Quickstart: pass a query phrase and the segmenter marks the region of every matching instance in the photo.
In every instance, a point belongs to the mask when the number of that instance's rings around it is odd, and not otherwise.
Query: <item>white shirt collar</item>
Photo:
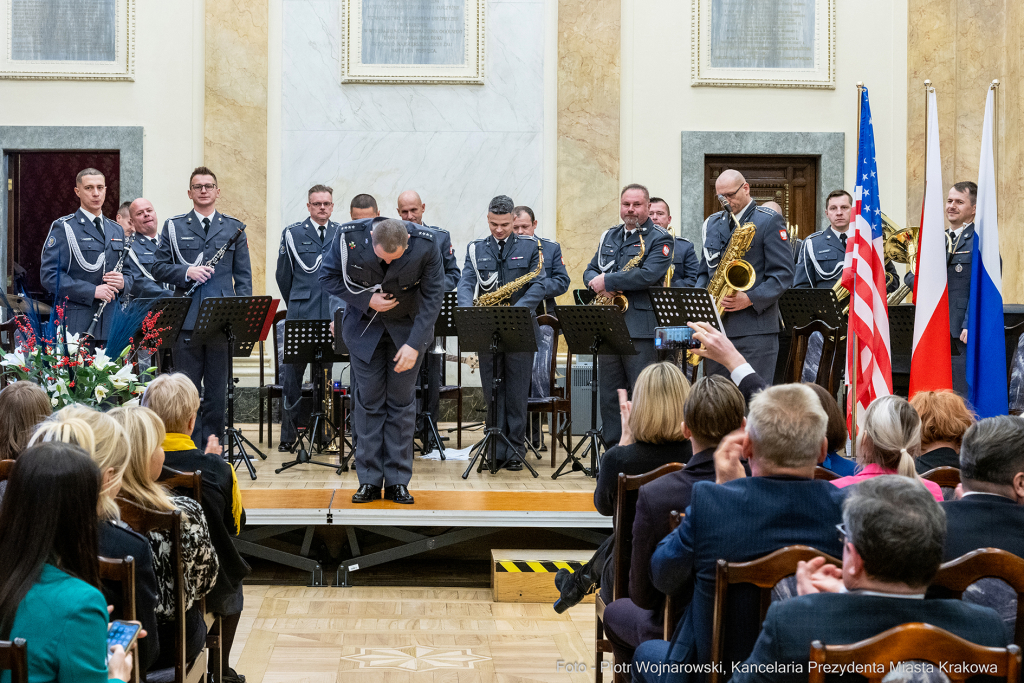
[[[311,217],[310,220],[313,225],[315,229],[324,229],[326,228],[326,224],[321,225],[315,220]]]
[[[211,224],[213,223],[213,219],[216,213],[216,210],[209,215],[204,215],[199,212],[199,210],[194,208],[193,211],[197,216],[200,222],[205,218],[210,220]]]
[[[1010,498],[996,493],[976,491],[964,491],[961,497],[976,496],[992,496],[996,497],[1003,498],[1010,500]]]
[[[749,209],[751,205],[755,203],[753,199],[751,199],[749,203],[740,211],[735,214],[738,218],[744,214]]]
[[[856,591],[850,591],[861,595],[876,596],[880,597],[904,599],[924,600],[925,596],[925,593],[915,594],[906,594],[888,593],[866,590],[858,590]]]
[[[99,217],[92,214],[83,208],[80,207],[80,211],[86,216],[90,223],[95,223],[95,219]]]

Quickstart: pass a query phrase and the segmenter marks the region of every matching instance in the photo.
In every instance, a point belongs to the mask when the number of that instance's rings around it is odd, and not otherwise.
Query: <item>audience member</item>
[[[805,670],[811,641],[817,640],[830,645],[848,644],[867,639],[898,625],[914,622],[929,623],[977,644],[1002,648],[1011,642],[1002,622],[994,611],[958,600],[923,600],[925,591],[941,564],[946,527],[942,510],[926,490],[900,476],[879,476],[866,480],[853,489],[843,507],[843,525],[838,525],[843,545],[843,569],[825,563],[823,558],[798,563],[797,578],[800,597],[775,603],[769,608],[762,631],[749,658],[733,672],[732,683],[807,681]],[[772,675],[764,673],[772,666]]]
[[[15,463],[0,513],[0,640],[25,639],[28,644],[28,680],[33,681],[62,681],[80,683],[104,683],[109,679],[130,681],[133,655],[116,646],[106,662],[108,611],[100,586],[97,547],[97,507],[99,502],[100,474],[96,466],[80,448],[66,443],[44,444],[27,449]]]
[[[162,421],[152,410],[142,407],[118,407],[108,413],[125,429],[130,450],[130,461],[123,478],[120,496],[133,503],[157,511],[182,510],[182,560],[184,568],[184,586],[186,621],[186,657],[191,662],[203,649],[207,632],[199,600],[213,588],[219,567],[218,559],[211,542],[207,522],[201,507],[191,498],[180,496],[171,497],[157,482],[163,468],[164,454],[161,445],[166,437]],[[173,643],[173,617],[176,599],[173,589],[173,570],[170,553],[172,543],[163,532],[152,531],[147,534],[153,551],[159,588],[159,603],[156,610],[161,643]],[[164,668],[172,665],[173,652],[166,645],[161,651],[156,667]]]
[[[616,599],[606,607],[604,621],[607,636],[613,644],[616,661],[631,663],[635,649],[640,643],[662,637],[664,597],[653,585],[650,570],[650,562],[658,542],[670,532],[670,513],[674,510],[682,512],[689,506],[692,486],[699,481],[715,481],[714,452],[721,441],[730,433],[744,427],[745,404],[741,393],[729,379],[715,375],[698,380],[684,404],[682,432],[689,440],[693,454],[684,469],[664,476],[640,488],[632,530],[632,544],[629,574],[629,596]],[[684,607],[690,601],[691,585],[684,589],[680,607]],[[674,624],[681,614],[681,608],[671,618]]]
[[[846,448],[847,436],[846,418],[834,397],[824,388],[817,384],[805,382],[804,384],[812,389],[817,396],[828,417],[828,421],[826,433],[828,451],[825,460],[819,464],[823,467],[841,476],[853,475],[856,471],[856,464],[851,460],[838,455],[838,451]]]
[[[915,394],[910,403],[920,417],[922,426],[921,435],[921,455],[915,459],[916,472],[923,474],[934,468],[945,466],[960,468],[959,454],[964,433],[976,421],[976,417],[968,407],[961,396],[951,391],[926,391]]]
[[[637,647],[632,675],[648,682],[660,678],[649,668],[659,663],[710,662],[713,601],[717,560],[740,562],[753,560],[792,544],[807,545],[836,556],[842,551],[833,527],[841,520],[841,504],[846,493],[824,481],[813,479],[815,468],[826,453],[827,416],[813,390],[795,383],[766,388],[751,400],[745,432],[737,431],[724,438],[714,453],[716,483],[705,481],[694,483],[683,523],[660,542],[650,562],[652,584],[664,594],[682,598],[691,584],[694,592],[672,642],[650,640]],[[725,609],[726,631],[724,653],[726,661],[741,661],[749,655],[758,634],[759,593],[754,586],[740,585],[733,588]],[[747,477],[742,459],[747,458],[752,476]]]
[[[941,488],[933,482],[920,479],[913,460],[920,453],[921,433],[921,420],[914,408],[902,397],[891,395],[880,397],[872,402],[864,414],[862,426],[859,432],[856,453],[857,461],[861,468],[857,474],[832,480],[832,484],[841,488],[860,483],[873,477],[888,474],[896,474],[911,478],[923,484],[940,503],[943,499]]]
[[[21,380],[10,384],[0,391],[0,460],[16,459],[18,455],[25,447],[36,425],[52,413],[49,397],[39,386],[32,382]],[[6,481],[0,481],[0,501],[2,501],[7,484]]]
[[[165,455],[164,466],[173,470],[186,472],[201,471],[203,482],[201,502],[209,528],[211,539],[219,561],[219,569],[214,587],[206,597],[207,611],[221,616],[222,654],[227,662],[243,607],[243,580],[250,572],[249,566],[237,551],[231,539],[241,531],[244,513],[234,469],[220,456],[222,450],[214,435],[210,436],[205,451],[200,451],[191,439],[200,403],[198,391],[192,381],[183,373],[162,374],[149,384],[142,398],[142,405],[152,410],[162,419],[166,432],[163,448]],[[233,670],[225,666],[224,679],[229,682],[238,675]]]
[[[701,348],[693,350],[694,355],[720,363],[729,373],[732,380],[740,390],[748,405],[756,394],[769,386],[769,382],[760,377],[724,333],[703,322],[692,322],[687,325],[694,330],[693,339],[704,344]]]

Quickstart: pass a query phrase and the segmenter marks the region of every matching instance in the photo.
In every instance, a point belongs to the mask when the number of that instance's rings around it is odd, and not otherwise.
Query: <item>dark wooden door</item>
[[[715,182],[720,174],[727,169],[735,169],[743,174],[750,186],[752,198],[759,204],[768,201],[776,201],[783,209],[783,214],[792,230],[799,238],[804,238],[817,230],[817,185],[819,157],[813,156],[769,155],[746,155],[714,156],[705,156],[705,188],[704,195],[705,217],[722,209],[716,197]]]
[[[29,296],[47,301],[50,297],[41,286],[39,274],[41,251],[51,224],[55,219],[75,212],[81,204],[74,191],[78,172],[86,168],[95,168],[104,174],[107,188],[103,214],[112,220],[120,203],[119,184],[119,151],[91,151],[60,150],[62,151],[14,152],[9,153],[9,174],[10,178],[8,236],[8,282],[19,279]],[[12,291],[18,293],[21,289],[16,282]]]

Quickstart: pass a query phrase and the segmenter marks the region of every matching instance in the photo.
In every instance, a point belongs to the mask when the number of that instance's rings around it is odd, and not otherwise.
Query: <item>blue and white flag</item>
[[[990,88],[987,97],[982,139],[974,239],[973,243],[970,297],[968,305],[967,372],[968,398],[979,418],[1008,414],[1008,389],[1005,348],[1004,320],[997,212],[993,130],[994,112],[994,90]]]

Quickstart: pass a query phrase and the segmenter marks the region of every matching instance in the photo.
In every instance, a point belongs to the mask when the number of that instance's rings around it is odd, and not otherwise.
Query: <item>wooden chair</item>
[[[8,479],[13,468],[15,461],[8,459],[6,460],[0,460],[0,481],[4,481]]]
[[[673,621],[673,617],[674,607],[671,595],[666,595],[664,603],[663,626],[663,639],[670,642],[676,625]],[[670,512],[669,526],[671,531],[675,531],[682,522],[685,515],[674,510]]]
[[[629,476],[622,473],[618,473],[616,505],[613,520],[613,557],[615,578],[612,590],[612,601],[628,596],[629,564],[631,553],[633,523],[638,495],[637,491],[642,486],[663,476],[683,469],[685,465],[678,463],[670,463],[642,475]],[[606,605],[599,592],[594,602],[597,615],[595,645],[595,683],[602,683],[601,663],[605,652],[613,653],[612,643],[604,637],[603,617]],[[615,681],[623,680],[622,676],[616,672]]]
[[[730,584],[751,584],[760,589],[760,615],[758,621],[760,627],[771,604],[772,591],[779,582],[795,573],[798,561],[807,561],[816,557],[825,557],[828,563],[841,567],[841,561],[812,547],[800,545],[795,545],[782,548],[755,560],[739,563],[730,563],[720,558],[716,564],[716,580],[713,613],[711,659],[712,663],[722,661],[725,645],[725,635],[727,628],[725,616]],[[717,669],[710,674],[710,683],[719,683],[723,678]]]
[[[804,326],[793,328],[791,346],[785,372],[785,382],[798,383],[802,381],[802,374],[811,335],[816,331],[822,335],[823,343],[818,372],[813,383],[823,386],[832,396],[836,394],[844,360],[838,352],[841,346],[839,339],[839,330],[819,320],[815,320]]]
[[[175,596],[174,613],[174,636],[172,645],[174,656],[173,679],[174,683],[197,683],[205,680],[207,671],[208,655],[205,650],[191,663],[187,662],[185,649],[186,635],[184,576],[181,535],[182,531],[181,510],[157,511],[144,508],[124,499],[118,498],[117,502],[120,509],[122,520],[138,533],[145,535],[152,531],[162,531],[171,541],[171,565],[174,569],[173,588]],[[156,671],[146,678],[163,679],[162,672]]]
[[[969,586],[982,579],[990,578],[1005,581],[1017,593],[1017,606],[1014,633],[1014,643],[1024,650],[1024,559],[1001,549],[982,548],[942,564],[931,584],[951,591],[956,598],[961,598]]]
[[[268,447],[272,447],[273,400],[283,398],[283,387],[281,383],[277,336],[278,323],[286,318],[287,310],[279,310],[274,316],[271,331],[274,353],[274,384],[266,384],[264,375],[265,351],[265,345],[264,341],[259,341],[260,373],[259,396],[259,442],[263,443],[263,430],[265,411],[264,407],[266,403],[267,428],[268,434]]]
[[[456,401],[456,448],[461,450],[462,438],[463,409],[464,399],[462,381],[462,362],[456,362],[456,384],[452,385],[444,384],[439,388],[439,400],[452,400]],[[455,337],[455,355],[456,359],[461,356],[459,339]],[[447,356],[447,347],[448,339],[444,338],[442,344]],[[446,368],[446,360],[441,367]],[[446,369],[443,377],[447,378]]]
[[[16,638],[12,641],[0,641],[0,671],[6,670],[11,672],[11,683],[28,683],[27,646],[26,641],[21,638]]]
[[[818,640],[812,641],[809,659],[815,666],[810,667],[808,683],[826,683],[825,665],[856,665],[870,683],[880,682],[889,672],[890,663],[922,660],[937,665],[941,662],[951,662],[995,666],[998,678],[1014,683],[1019,679],[1021,651],[1015,644],[1004,648],[995,648],[976,645],[938,627],[921,623],[908,623],[890,629],[872,638],[848,645],[824,645]],[[943,672],[951,681],[962,681],[978,674],[957,672],[958,667],[947,667],[955,670]]]
[[[954,488],[961,483],[959,468],[944,466],[932,469],[919,476],[922,478],[933,482],[944,488]]]
[[[816,466],[814,476],[815,480],[831,481],[840,478],[838,474],[821,466]]]
[[[571,354],[566,355],[565,384],[564,388],[556,386],[558,346],[561,331],[559,322],[553,315],[545,314],[537,317],[539,325],[551,328],[554,334],[554,340],[549,369],[548,398],[528,398],[528,414],[549,413],[549,434],[552,442],[551,453],[551,467],[557,467],[558,427],[561,415],[569,415],[571,411]],[[568,443],[562,445],[571,451],[572,447],[572,438],[571,433],[567,435]]]
[[[122,559],[99,557],[99,573],[101,581],[117,583],[120,590],[122,611],[113,613],[110,618],[131,621],[136,620],[135,573],[135,559],[129,555]],[[133,659],[133,666],[132,679],[135,683],[139,682],[139,660],[137,651]],[[156,638],[156,633],[151,635]]]

